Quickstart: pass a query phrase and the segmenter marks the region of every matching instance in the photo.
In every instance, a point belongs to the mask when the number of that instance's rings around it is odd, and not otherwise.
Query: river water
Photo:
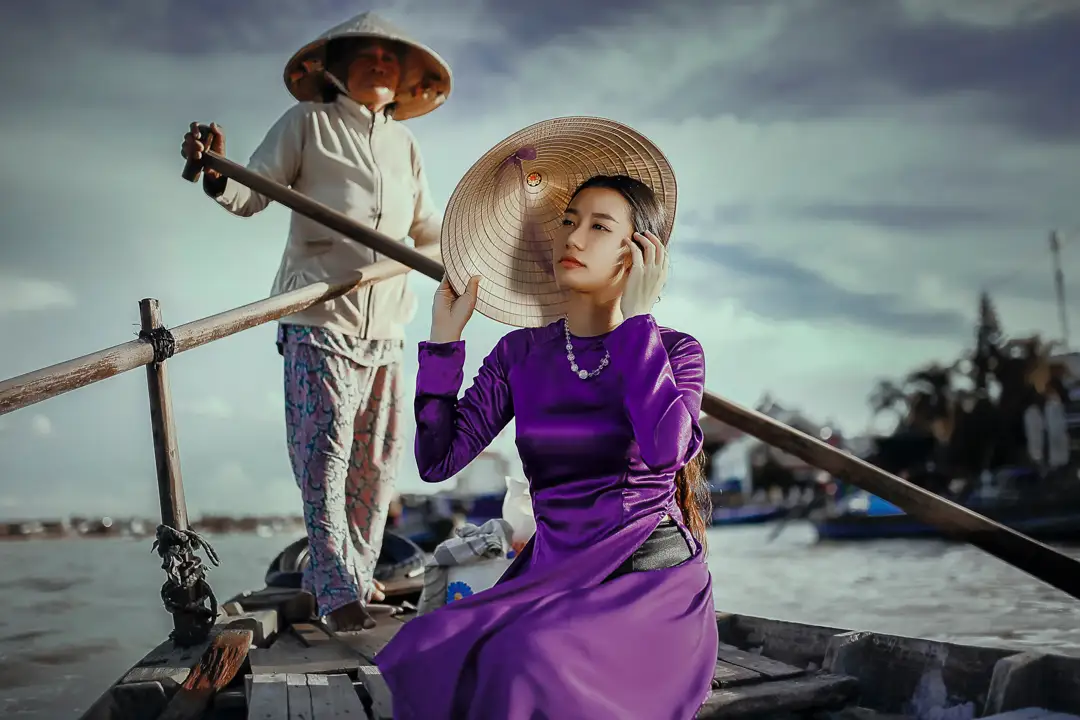
[[[842,544],[817,543],[809,526],[793,524],[771,543],[769,527],[712,529],[710,545],[717,608],[728,611],[842,627],[981,644],[1048,648],[1080,655],[1080,603],[973,548],[930,541],[888,541]],[[0,543],[0,717],[54,720],[78,717],[110,683],[166,636],[171,625],[157,594],[164,577],[148,539],[83,539]],[[211,538],[223,564],[210,573],[210,582],[222,600],[245,589],[259,588],[268,563],[291,537],[266,538],[253,535]]]

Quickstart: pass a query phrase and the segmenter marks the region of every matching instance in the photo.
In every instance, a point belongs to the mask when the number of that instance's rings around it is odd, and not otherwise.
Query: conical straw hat
[[[447,278],[456,293],[463,293],[471,276],[481,276],[477,310],[493,320],[519,327],[540,327],[563,316],[565,299],[555,282],[551,245],[573,191],[584,181],[596,175],[626,175],[648,184],[666,210],[667,224],[664,238],[670,238],[676,210],[676,179],[668,161],[652,142],[628,126],[607,119],[592,117],[564,117],[544,121],[518,131],[491,149],[466,172],[448,202],[441,233],[441,252]]]
[[[452,83],[450,66],[433,50],[411,38],[406,33],[373,12],[365,12],[330,29],[297,51],[285,66],[284,77],[286,87],[298,101],[319,101],[328,80],[325,74],[325,53],[327,44],[332,40],[351,38],[379,39],[399,44],[408,50],[402,60],[401,82],[395,100],[394,119],[403,120],[426,114],[440,106],[450,94]]]

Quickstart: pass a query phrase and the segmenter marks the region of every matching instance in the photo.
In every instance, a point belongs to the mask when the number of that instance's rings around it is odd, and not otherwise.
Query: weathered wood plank
[[[746,652],[732,646],[721,643],[718,650],[718,659],[723,662],[751,670],[769,679],[780,679],[805,674],[805,670],[759,655]]]
[[[244,612],[238,615],[229,615],[224,618],[222,623],[231,629],[247,629],[253,633],[253,644],[260,647],[268,644],[277,634],[279,627],[279,614],[276,609],[266,609],[249,612]]]
[[[712,683],[714,689],[752,682],[762,681],[766,679],[761,674],[749,669],[717,660]]]
[[[849,674],[854,675],[860,667],[860,657],[865,650],[865,646],[873,641],[874,634],[860,630],[835,634],[828,643],[822,664],[822,669],[834,674]]]
[[[161,683],[154,681],[149,682],[131,683],[124,685],[118,685],[113,688],[112,693],[116,701],[118,712],[114,717],[135,720],[157,720],[168,704],[168,700]]]
[[[818,669],[822,666],[822,661],[832,637],[846,630],[773,619],[717,612],[717,623],[720,642],[740,648],[760,648],[763,655],[796,667]]]
[[[360,656],[345,645],[327,637],[325,641],[310,647],[303,642],[292,630],[280,634],[269,648],[252,650],[249,656],[249,660],[253,674],[285,673],[348,673],[355,674],[361,660]]]
[[[368,720],[368,715],[351,680],[347,675],[307,675],[314,720]]]
[[[306,675],[302,673],[287,673],[286,678],[288,705],[288,720],[312,720],[312,704]]]
[[[369,630],[352,632],[338,632],[334,634],[338,640],[345,644],[368,661],[373,663],[375,655],[382,650],[403,626],[402,622],[391,616],[381,616],[376,619],[377,623],[376,627]]]
[[[249,613],[265,610],[276,610],[279,615],[279,627],[285,623],[298,622],[308,622],[315,617],[315,604],[313,596],[299,589],[281,588],[267,588],[254,592],[244,593],[234,598],[227,603],[232,609],[239,608],[242,612]]]
[[[381,674],[379,668],[373,665],[364,664],[360,666],[359,678],[371,701],[371,720],[393,720],[393,699],[389,688]]]
[[[837,709],[851,702],[858,695],[858,683],[854,678],[820,673],[818,674],[739,686],[715,690],[699,711],[697,718],[717,718],[770,717],[813,710]]]
[[[109,691],[102,694],[82,716],[80,720],[157,720],[167,701],[163,688],[159,682],[141,682],[124,685],[114,685]]]
[[[860,681],[864,698],[873,698],[873,707],[880,712],[903,713],[917,689],[923,684],[940,678],[953,697],[976,698],[985,696],[996,662],[1011,654],[1009,650],[959,645],[928,640],[868,632],[839,633],[832,641],[826,656],[825,669],[833,673],[851,675]]]
[[[252,621],[244,619],[234,628],[231,622],[236,619],[230,616],[215,625],[206,641],[191,647],[175,647],[171,640],[167,640],[159,645],[144,657],[119,680],[117,684],[158,681],[162,683],[166,691],[185,681],[191,670],[220,632],[231,629],[244,630],[251,630],[254,639],[254,631],[249,626]]]
[[[248,701],[247,720],[288,720],[288,694],[285,674],[260,674],[246,677],[248,692]]]
[[[1041,653],[1025,652],[1008,656],[999,660],[994,666],[984,708],[985,713],[992,716],[1006,714],[1011,710],[1023,708],[1031,709],[1045,699],[1049,677],[1049,658]]]
[[[316,647],[323,645],[332,640],[331,635],[323,627],[315,625],[311,623],[293,623],[290,629],[305,646],[310,647]]]
[[[223,630],[225,626],[219,626],[212,630],[208,640],[195,646],[184,648],[176,648],[170,639],[162,643],[149,653],[121,678],[118,684],[138,683],[156,681],[162,682],[165,688],[171,688],[185,681],[192,667],[209,646],[214,637]]]

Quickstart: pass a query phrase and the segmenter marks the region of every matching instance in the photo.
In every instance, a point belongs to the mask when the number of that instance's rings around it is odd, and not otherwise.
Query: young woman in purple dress
[[[562,293],[561,318],[544,326],[520,328],[504,336],[485,360],[471,387],[458,399],[466,350],[460,336],[492,276],[474,277],[460,296],[445,279],[435,296],[430,339],[420,345],[415,410],[417,425],[415,452],[420,474],[429,483],[451,478],[477,456],[512,418],[516,420],[517,444],[531,488],[537,527],[534,537],[495,586],[410,621],[375,659],[395,697],[395,718],[652,720],[692,718],[709,693],[718,648],[710,573],[705,562],[705,516],[701,501],[709,499],[698,459],[703,437],[698,422],[705,375],[702,347],[692,336],[657,325],[651,314],[668,274],[667,242],[674,202],[673,175],[667,206],[646,183],[619,173],[590,177],[573,192],[550,236],[553,277]],[[610,150],[627,154],[626,143],[612,142]],[[506,293],[487,293],[494,303]]]

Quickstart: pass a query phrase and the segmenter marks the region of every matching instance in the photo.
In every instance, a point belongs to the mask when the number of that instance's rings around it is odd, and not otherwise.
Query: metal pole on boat
[[[169,330],[163,326],[158,300],[149,298],[139,302],[141,328],[139,337],[153,346],[155,360],[146,366],[149,403],[161,518],[153,548],[162,559],[162,567],[167,577],[160,594],[167,610],[172,614],[174,628],[171,636],[177,646],[190,646],[202,642],[208,635],[217,613],[216,599],[205,579],[206,568],[194,553],[203,549],[213,563],[217,565],[217,558],[212,548],[189,528],[180,464],[175,421],[166,362],[175,350],[175,342]]]
[[[845,452],[758,412],[738,405],[706,390],[702,404],[703,412],[895,505],[917,520],[933,526],[956,539],[970,544],[1080,600],[1080,561],[1008,527],[865,462]],[[436,280],[444,276],[440,262],[384,235],[361,225],[346,216],[212,152],[206,151],[198,164],[190,162],[183,177],[194,182],[197,166],[211,168],[293,210]]]
[[[1069,331],[1065,298],[1065,286],[1060,257],[1060,237],[1057,231],[1051,231],[1049,238],[1050,248],[1054,271],[1055,288],[1062,338],[1065,348],[1069,349]]]

